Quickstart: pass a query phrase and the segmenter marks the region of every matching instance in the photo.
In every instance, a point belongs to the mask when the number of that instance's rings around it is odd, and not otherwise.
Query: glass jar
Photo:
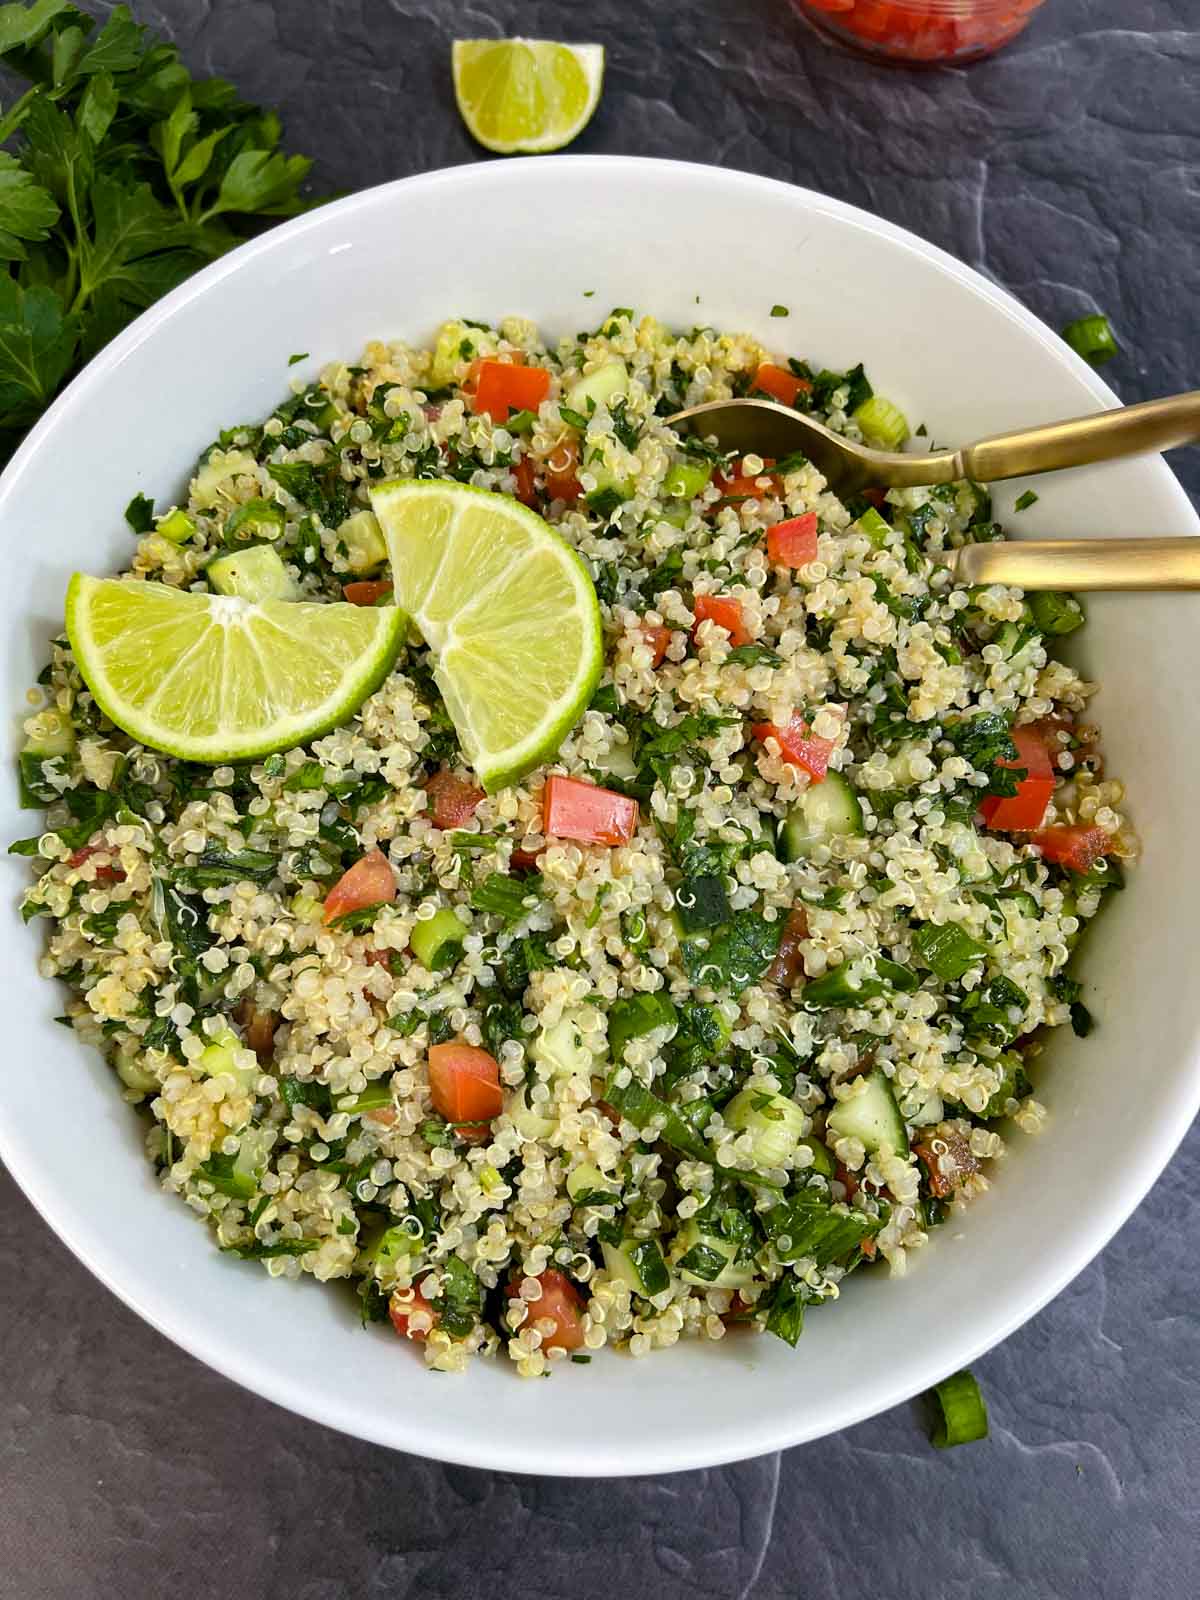
[[[915,63],[960,62],[981,57],[1012,41],[1024,28],[1044,0],[792,0],[796,9],[833,37],[846,44],[884,58]]]

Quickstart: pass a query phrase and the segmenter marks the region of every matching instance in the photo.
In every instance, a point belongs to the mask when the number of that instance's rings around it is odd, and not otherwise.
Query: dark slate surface
[[[943,1455],[925,1444],[922,1408],[909,1405],[816,1445],[710,1472],[612,1483],[558,1482],[440,1467],[329,1433],[248,1396],[172,1347],[97,1286],[0,1173],[0,1595],[5,1600],[103,1600],[163,1596],[300,1600],[509,1597],[802,1600],[857,1594],[882,1600],[1180,1600],[1200,1592],[1200,1321],[1192,1243],[1200,1226],[1200,1133],[1194,1132],[1155,1191],[1109,1249],[1047,1310],[978,1365],[994,1420],[990,1442]],[[578,150],[660,154],[748,169],[816,187],[906,224],[1007,285],[1053,325],[1100,307],[1110,314],[1127,353],[1106,372],[1128,400],[1200,382],[1195,317],[1199,261],[1200,21],[1195,0],[1052,0],[1024,38],[997,60],[962,71],[909,72],[878,67],[829,48],[779,0],[678,0],[670,8],[596,0],[588,10],[548,0],[421,4],[418,0],[162,0],[135,9],[178,40],[194,69],[220,72],[282,111],[292,144],[316,154],[320,184],[345,190],[477,156],[454,111],[446,70],[450,39],[483,33],[602,38],[611,51],[607,93]],[[1200,492],[1200,452],[1175,462],[1193,493]]]

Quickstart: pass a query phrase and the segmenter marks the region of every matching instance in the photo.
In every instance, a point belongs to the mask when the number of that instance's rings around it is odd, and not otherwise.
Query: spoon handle
[[[1200,390],[987,438],[958,451],[962,476],[987,482],[1088,464],[1129,455],[1160,451],[1200,441]]]
[[[957,582],[975,585],[1004,584],[1029,590],[1200,590],[1200,537],[1159,537],[1161,538],[984,542],[945,552],[940,560],[951,569]]]

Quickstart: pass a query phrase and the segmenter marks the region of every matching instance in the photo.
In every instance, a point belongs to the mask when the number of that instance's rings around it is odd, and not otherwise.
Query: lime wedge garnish
[[[592,696],[604,663],[601,618],[593,584],[580,558],[541,518],[510,497],[442,481],[390,481],[373,487],[370,500],[387,539],[397,603],[410,614],[436,659],[435,676],[466,755],[487,791],[493,792],[551,757]]]
[[[187,760],[213,764],[243,760],[301,744],[345,721],[386,676],[403,641],[407,619],[397,607],[368,608],[342,603],[249,602],[239,597],[182,591],[163,584],[73,575],[66,595],[66,626],[78,668],[105,716],[141,743]]]
[[[600,98],[604,67],[604,46],[520,39],[455,40],[451,56],[456,103],[468,129],[478,142],[497,153],[541,153],[561,149],[579,134],[591,118]]]

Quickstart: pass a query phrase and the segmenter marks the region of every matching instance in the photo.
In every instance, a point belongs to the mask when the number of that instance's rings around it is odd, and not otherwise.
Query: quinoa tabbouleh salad
[[[24,802],[47,809],[45,832],[15,845],[36,867],[22,913],[49,920],[42,972],[68,986],[65,1023],[109,1058],[125,1097],[150,1112],[147,1151],[168,1188],[209,1221],[221,1249],[282,1276],[354,1281],[365,1320],[388,1320],[441,1371],[501,1349],[529,1377],[612,1344],[636,1354],[747,1325],[796,1343],[807,1307],[835,1297],[860,1263],[897,1273],[935,1227],[985,1189],[1009,1127],[1035,1132],[1045,1115],[1032,1090],[1047,1029],[1092,1024],[1067,967],[1075,942],[1137,849],[1085,715],[1091,686],[1051,651],[1084,617],[1071,597],[957,587],[930,552],[999,535],[985,490],[971,483],[838,500],[806,460],[734,459],[664,423],[681,406],[762,390],[868,442],[899,447],[908,425],[863,376],[780,362],[753,339],[700,327],[682,335],[622,308],[591,331],[548,345],[528,320],[446,323],[431,349],[375,342],[357,366],[329,365],[260,425],[232,426],[201,456],[184,505],[159,515],[139,496],[127,575],[147,586],[386,608],[403,587],[393,527],[421,481],[497,519],[545,520],[587,566],[604,647],[578,710],[524,775],[483,785],[436,650],[413,629],[379,686],[328,733],[260,759],[201,765],[138,744],[104,716],[65,636],[55,642],[20,761]],[[522,696],[520,658],[488,690],[501,711]]]

